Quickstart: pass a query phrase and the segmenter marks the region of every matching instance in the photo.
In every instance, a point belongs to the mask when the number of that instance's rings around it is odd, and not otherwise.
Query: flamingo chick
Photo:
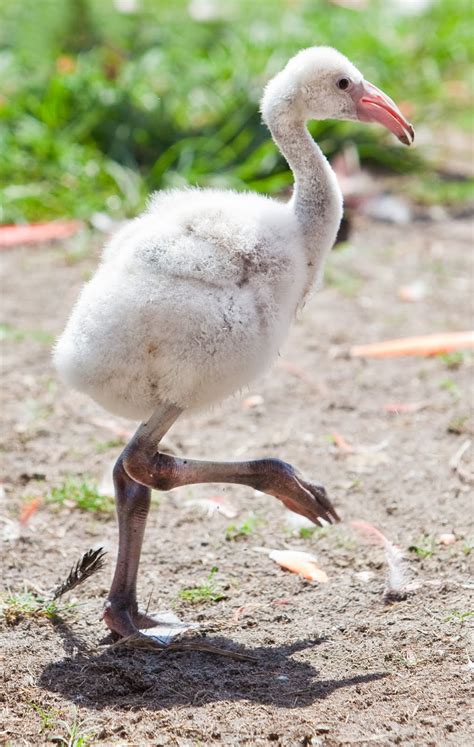
[[[244,484],[276,497],[290,509],[316,522],[339,520],[324,488],[302,477],[290,464],[271,458],[240,462],[207,462],[173,457],[158,451],[162,437],[182,413],[210,405],[244,387],[271,364],[287,334],[291,322],[323,268],[324,259],[334,242],[342,214],[342,198],[336,177],[305,126],[309,119],[342,119],[381,123],[407,145],[413,141],[414,131],[391,99],[367,81],[343,55],[329,47],[314,47],[300,51],[266,87],[261,104],[263,119],[295,175],[294,195],[287,204],[257,194],[209,189],[172,190],[154,194],[145,212],[120,230],[106,247],[98,271],[85,286],[54,352],[55,365],[63,379],[114,413],[143,421],[116,463],[114,473],[119,530],[119,547],[115,573],[104,611],[105,624],[118,636],[129,636],[156,624],[156,620],[139,611],[136,592],[137,572],[152,488],[166,491],[184,485],[215,482]]]

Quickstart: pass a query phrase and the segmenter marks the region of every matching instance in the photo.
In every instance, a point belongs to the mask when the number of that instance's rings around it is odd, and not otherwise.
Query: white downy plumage
[[[209,189],[175,190],[154,194],[146,212],[119,231],[105,249],[100,266],[90,282],[86,284],[53,353],[57,369],[66,382],[87,394],[113,413],[145,420],[162,401],[184,409],[206,406],[239,390],[272,363],[285,337],[293,317],[322,269],[324,258],[334,242],[342,213],[342,197],[333,171],[306,129],[306,120],[331,118],[358,119],[355,97],[335,84],[343,75],[357,88],[363,81],[361,74],[344,56],[331,48],[316,47],[301,51],[268,85],[262,100],[262,116],[295,175],[295,192],[287,204],[255,194]]]

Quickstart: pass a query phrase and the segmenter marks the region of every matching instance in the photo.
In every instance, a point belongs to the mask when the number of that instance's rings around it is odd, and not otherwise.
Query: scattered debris
[[[255,409],[261,407],[264,403],[264,398],[260,395],[252,395],[243,400],[242,405],[243,409],[250,410]]]
[[[269,554],[269,558],[285,569],[298,574],[304,578],[311,581],[317,581],[321,583],[328,583],[328,577],[326,573],[318,567],[316,557],[308,553],[302,551],[286,550],[272,550]]]
[[[234,518],[238,515],[238,511],[226,496],[215,495],[217,496],[196,498],[192,498],[185,501],[184,505],[188,507],[199,507],[204,510],[208,518],[212,517],[215,513],[219,513],[228,518]]]
[[[427,294],[427,287],[425,282],[421,280],[417,280],[409,284],[400,286],[398,289],[398,296],[402,301],[411,302],[416,302],[421,300],[425,298]]]
[[[446,532],[448,533],[441,533],[437,538],[438,545],[439,544],[446,545],[450,545],[455,543],[456,542],[456,538],[455,534],[451,532]]]
[[[464,332],[441,333],[397,339],[362,345],[354,346],[349,350],[352,357],[395,357],[409,355],[429,356],[461,349],[474,349],[474,331],[462,331]]]
[[[464,455],[469,449],[471,446],[471,439],[467,439],[458,449],[450,460],[449,465],[453,471],[457,474],[462,481],[468,484],[474,484],[474,475],[469,473],[462,465],[462,459]]]
[[[337,432],[333,432],[331,435],[334,443],[342,452],[349,453],[354,453],[354,449],[345,439],[342,435]]]
[[[397,601],[405,599],[407,594],[407,575],[404,566],[404,559],[402,551],[388,540],[382,532],[368,522],[361,520],[353,520],[349,523],[354,529],[367,537],[384,548],[388,569],[384,597],[386,601]]]
[[[429,403],[425,401],[420,402],[404,403],[403,402],[389,403],[384,404],[383,408],[385,412],[396,415],[404,413],[414,413],[424,409],[429,406]]]
[[[386,194],[381,194],[368,199],[363,206],[363,212],[369,217],[377,221],[401,225],[405,225],[411,222],[412,218],[412,210],[410,204],[404,199],[394,195]]]
[[[312,390],[322,396],[326,396],[328,392],[327,388],[323,382],[317,381],[306,371],[292,362],[285,360],[280,360],[277,364],[279,368],[283,370],[304,382]]]
[[[371,571],[362,571],[354,574],[355,578],[365,583],[369,582],[371,580],[375,577],[375,573]]]
[[[7,225],[0,226],[0,248],[7,248],[27,244],[35,244],[67,238],[79,232],[83,226],[82,222],[74,220],[69,221],[57,221],[46,223]]]
[[[42,499],[39,497],[34,497],[24,505],[20,513],[19,519],[20,525],[26,525],[29,520],[34,513],[38,510],[42,503]]]
[[[309,529],[311,530],[316,529],[316,525],[308,518],[287,509],[285,511],[285,524],[294,530]]]
[[[19,539],[21,532],[21,526],[19,521],[10,519],[4,516],[0,516],[0,522],[4,525],[0,536],[1,540],[5,542],[15,542]]]
[[[103,567],[104,563],[104,558],[106,553],[101,546],[96,550],[91,549],[86,552],[78,562],[72,567],[66,580],[57,587],[52,596],[52,600],[56,600],[82,583]]]
[[[91,420],[92,424],[110,431],[112,433],[119,438],[127,441],[131,438],[136,429],[128,427],[122,425],[111,419],[101,418],[92,418]]]

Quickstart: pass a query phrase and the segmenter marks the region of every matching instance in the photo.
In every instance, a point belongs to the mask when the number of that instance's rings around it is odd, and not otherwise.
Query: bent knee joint
[[[158,452],[151,458],[142,452],[132,452],[124,456],[124,466],[127,473],[130,477],[140,483],[161,491],[168,491],[177,485],[175,464],[173,458]]]

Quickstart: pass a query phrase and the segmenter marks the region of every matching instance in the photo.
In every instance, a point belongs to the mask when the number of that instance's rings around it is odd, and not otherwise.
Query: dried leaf
[[[394,357],[415,355],[428,356],[456,350],[469,349],[474,349],[474,331],[467,331],[463,332],[439,333],[427,335],[390,340],[351,347],[350,354],[354,357]]]

